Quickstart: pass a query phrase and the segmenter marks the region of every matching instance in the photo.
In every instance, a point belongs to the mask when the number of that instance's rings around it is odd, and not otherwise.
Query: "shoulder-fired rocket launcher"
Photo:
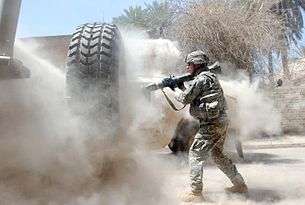
[[[157,83],[152,83],[145,86],[145,90],[148,92],[154,91],[160,89],[162,89],[168,87],[172,89],[173,90],[181,85],[185,82],[193,80],[194,78],[195,77],[190,74],[183,74],[185,75],[177,76],[171,76],[163,79],[161,82]],[[218,63],[219,62],[217,62],[210,66],[208,66],[208,67],[210,71],[217,74],[221,73],[221,68]]]
[[[183,74],[185,75],[177,76],[178,77],[173,76],[165,78],[160,82],[158,83],[152,83],[146,86],[145,85],[145,90],[148,91],[154,91],[160,89],[162,89],[168,87],[172,89],[173,90],[181,84],[185,82],[189,81],[193,79],[193,76],[190,74]]]

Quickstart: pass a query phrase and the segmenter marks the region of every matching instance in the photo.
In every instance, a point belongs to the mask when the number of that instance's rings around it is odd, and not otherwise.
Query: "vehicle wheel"
[[[88,120],[96,125],[96,128],[106,128],[110,130],[117,130],[119,126],[119,64],[121,53],[121,39],[119,30],[115,25],[103,23],[104,24],[96,23],[91,24],[89,23],[77,27],[76,31],[73,35],[69,47],[68,54],[66,78],[66,85],[69,105],[73,113],[82,115]]]

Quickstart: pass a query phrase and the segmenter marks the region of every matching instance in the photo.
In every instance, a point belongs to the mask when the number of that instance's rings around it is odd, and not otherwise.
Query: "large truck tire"
[[[103,23],[95,23],[91,24],[89,23],[77,27],[75,32],[73,35],[69,46],[66,77],[66,85],[69,105],[73,113],[86,117],[87,120],[96,125],[95,129],[108,129],[110,132],[118,129],[120,125],[119,118],[119,67],[121,54],[121,39],[119,30],[115,25]]]

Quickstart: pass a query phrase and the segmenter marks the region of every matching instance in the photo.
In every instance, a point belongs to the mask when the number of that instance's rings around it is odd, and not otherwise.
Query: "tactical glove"
[[[177,86],[177,84],[175,80],[171,77],[167,78],[165,78],[162,80],[162,84],[164,87],[168,87],[174,91]]]

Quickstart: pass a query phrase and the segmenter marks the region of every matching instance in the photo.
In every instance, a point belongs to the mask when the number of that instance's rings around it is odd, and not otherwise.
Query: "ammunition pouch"
[[[200,99],[200,103],[199,107],[204,114],[205,119],[207,120],[211,120],[219,117],[220,115],[221,106],[220,97],[221,97],[219,93],[211,93],[213,94],[209,94],[201,98]]]
[[[206,103],[206,108],[207,118],[210,119],[214,119],[219,117],[220,115],[220,108],[219,104],[221,104],[217,101],[213,101],[212,103]]]

